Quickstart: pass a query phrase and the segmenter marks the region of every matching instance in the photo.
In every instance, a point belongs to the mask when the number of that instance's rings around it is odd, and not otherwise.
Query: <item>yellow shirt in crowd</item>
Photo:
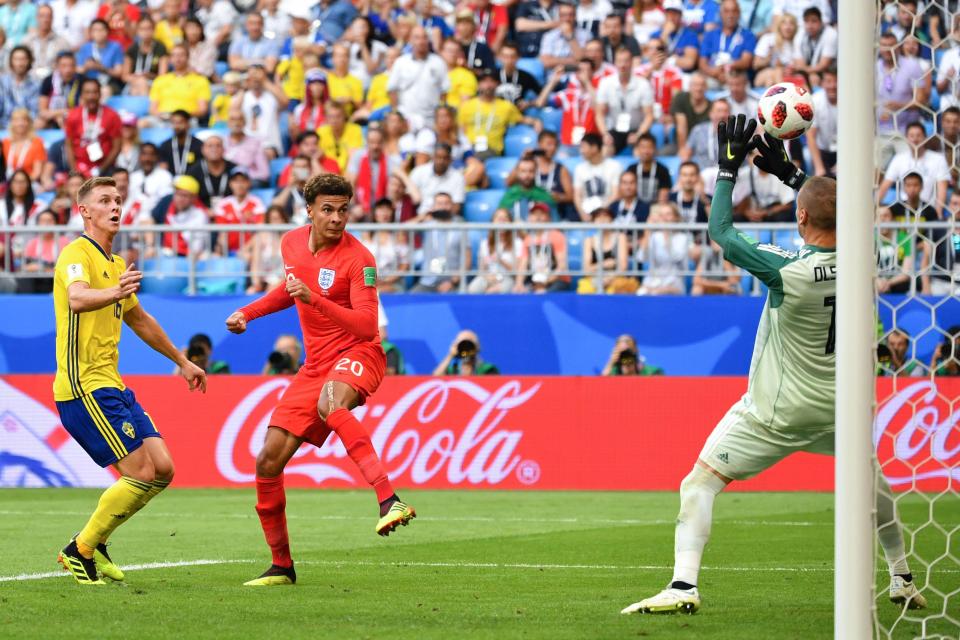
[[[389,77],[389,72],[385,72],[376,75],[372,78],[367,93],[367,102],[369,102],[371,110],[377,110],[389,106],[390,102],[389,94],[387,90],[387,84]]]
[[[359,104],[363,102],[363,89],[362,82],[357,78],[349,74],[343,77],[339,77],[330,71],[327,75],[327,80],[330,99],[344,104],[345,110],[348,118],[353,114],[355,104]]]
[[[340,168],[341,173],[345,171],[352,150],[362,148],[365,144],[361,127],[355,123],[346,123],[342,136],[336,139],[330,125],[322,125],[317,131],[320,147],[326,156],[336,160]]]
[[[477,152],[483,151],[477,141],[482,137],[486,137],[486,146],[497,155],[502,155],[504,146],[504,138],[508,127],[522,122],[523,116],[514,104],[506,100],[496,98],[491,102],[482,101],[478,98],[473,98],[464,102],[458,110],[458,123]]]
[[[149,96],[151,102],[157,104],[159,113],[171,113],[176,110],[182,109],[192,114],[197,114],[199,110],[199,100],[209,102],[211,98],[211,90],[209,80],[205,77],[192,72],[179,76],[172,72],[157,77],[153,82]]]
[[[462,103],[476,96],[478,84],[475,74],[469,70],[463,67],[456,67],[448,72],[448,76],[450,84],[450,90],[447,94],[447,104],[456,108],[460,107]]]
[[[276,68],[276,75],[281,79],[281,88],[288,99],[293,100],[303,101],[305,97],[305,71],[302,60],[296,57],[292,57],[279,62]]]

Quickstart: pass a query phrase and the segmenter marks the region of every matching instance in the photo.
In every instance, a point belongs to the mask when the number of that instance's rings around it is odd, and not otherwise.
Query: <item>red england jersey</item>
[[[380,344],[378,324],[377,271],[374,257],[356,238],[345,232],[337,245],[325,249],[315,254],[310,251],[309,244],[311,226],[307,225],[286,233],[280,241],[286,279],[301,279],[311,290],[311,304],[296,301],[306,352],[304,368],[308,374],[324,374],[334,366],[339,355],[357,345],[364,343]],[[282,284],[261,298],[240,310],[248,321],[291,306],[294,302]]]
[[[122,131],[122,124],[119,115],[111,107],[103,106],[95,113],[90,113],[82,106],[77,106],[69,111],[65,121],[65,136],[69,141],[74,154],[77,170],[85,177],[91,177],[93,168],[101,165],[111,150],[115,140],[120,138]],[[92,161],[88,155],[90,147],[95,142],[99,144],[101,156],[96,162]]]

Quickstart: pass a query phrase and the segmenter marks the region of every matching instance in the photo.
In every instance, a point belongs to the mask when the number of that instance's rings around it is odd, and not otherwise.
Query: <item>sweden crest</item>
[[[126,421],[122,423],[122,430],[125,435],[131,439],[135,437],[135,431],[133,426],[130,422]]]

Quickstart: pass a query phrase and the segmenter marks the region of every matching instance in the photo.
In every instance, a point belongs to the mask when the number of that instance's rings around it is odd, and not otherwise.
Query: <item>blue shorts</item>
[[[133,392],[129,388],[122,391],[116,388],[100,388],[77,399],[56,402],[62,425],[98,465],[106,467],[117,462],[139,448],[146,437],[160,437],[160,433],[149,416],[137,401]]]

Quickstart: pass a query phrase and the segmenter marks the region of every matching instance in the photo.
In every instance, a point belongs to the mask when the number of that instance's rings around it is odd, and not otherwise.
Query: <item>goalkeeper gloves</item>
[[[806,178],[805,173],[790,161],[782,141],[765,132],[763,138],[756,136],[754,140],[754,145],[760,153],[753,161],[756,167],[779,178],[783,183],[795,190],[799,189]]]
[[[728,180],[734,183],[740,167],[744,159],[757,143],[752,137],[753,132],[756,128],[756,122],[753,118],[746,122],[746,117],[742,114],[735,117],[730,117],[726,122],[722,121],[718,124],[718,142],[719,146],[718,161],[718,180]]]

